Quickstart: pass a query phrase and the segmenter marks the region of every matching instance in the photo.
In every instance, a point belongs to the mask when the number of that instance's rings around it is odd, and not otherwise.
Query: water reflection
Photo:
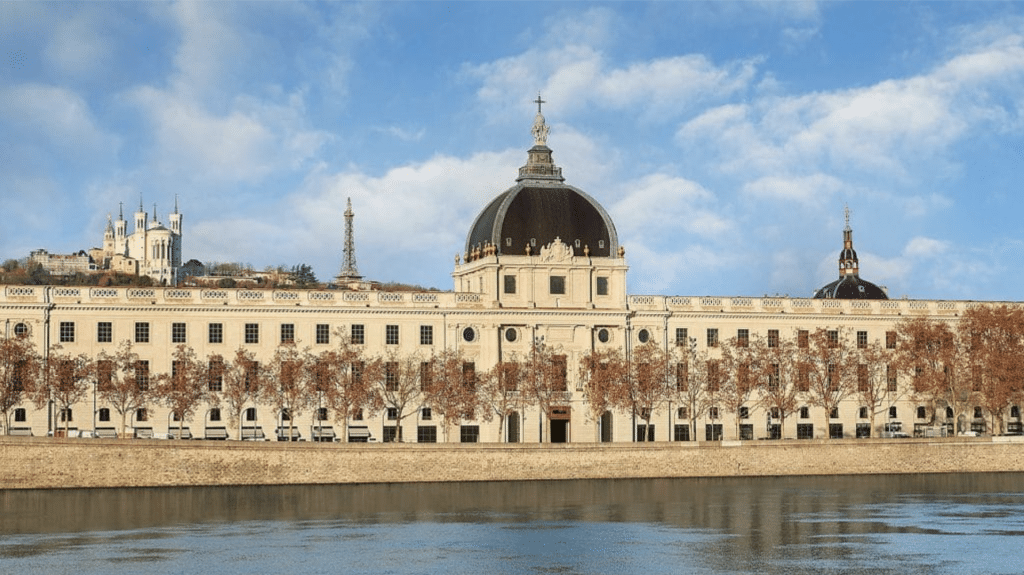
[[[301,564],[313,569],[341,565],[351,572],[635,573],[707,572],[712,573],[1017,573],[1022,569],[1007,551],[1018,546],[1024,531],[1024,474],[977,474],[959,475],[785,478],[690,479],[337,486],[128,489],[48,491],[0,491],[0,561],[22,572],[64,567],[69,572],[136,572],[144,564],[169,565],[187,573],[198,568],[210,573],[281,572]]]

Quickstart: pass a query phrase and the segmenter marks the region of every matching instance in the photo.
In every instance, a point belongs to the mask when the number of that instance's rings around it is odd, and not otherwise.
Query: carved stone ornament
[[[547,262],[561,262],[568,261],[574,254],[572,247],[562,242],[557,236],[554,241],[546,246],[542,247],[540,253],[541,260]]]

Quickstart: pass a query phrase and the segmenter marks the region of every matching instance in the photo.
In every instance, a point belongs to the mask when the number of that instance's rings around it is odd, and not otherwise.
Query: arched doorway
[[[520,436],[520,415],[516,412],[511,412],[507,417],[506,427],[507,431],[507,443],[517,443],[521,441]]]
[[[601,415],[600,422],[600,442],[604,443],[613,441],[613,416],[610,411],[606,411]]]

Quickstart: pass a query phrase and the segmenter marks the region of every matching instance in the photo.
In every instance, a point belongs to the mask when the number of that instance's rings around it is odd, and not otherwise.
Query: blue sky
[[[35,247],[63,254],[100,245],[106,219],[123,201],[129,221],[140,200],[164,222],[177,197],[184,219],[184,259],[250,263],[257,268],[308,262],[322,280],[340,271],[346,197],[354,203],[359,271],[369,278],[450,289],[453,261],[478,210],[512,183],[526,157],[537,92],[543,94],[552,150],[568,182],[585,190],[609,210],[627,252],[631,294],[806,296],[837,277],[844,205],[848,205],[863,277],[889,288],[890,297],[1021,300],[1024,281],[1024,199],[1018,190],[1024,151],[1024,2],[697,2],[613,3],[556,2],[197,3],[4,3],[0,4],[0,259],[25,257]]]

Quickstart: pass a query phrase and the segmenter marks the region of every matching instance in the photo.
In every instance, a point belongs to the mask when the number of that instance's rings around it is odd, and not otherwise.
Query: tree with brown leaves
[[[713,394],[709,392],[708,368],[709,362],[706,351],[698,350],[696,338],[690,338],[683,345],[677,346],[673,355],[675,360],[675,379],[671,397],[684,409],[690,430],[690,436],[694,442],[698,440],[696,424],[698,420],[705,415],[713,404]]]
[[[446,349],[433,356],[421,366],[422,371],[420,379],[423,395],[423,403],[431,408],[432,412],[442,416],[443,420],[442,428],[444,440],[448,441],[450,427],[462,419],[473,419],[477,409],[481,406],[475,364],[468,362],[460,351]]]
[[[497,417],[499,421],[498,434],[501,442],[506,440],[504,424],[513,413],[522,413],[524,406],[524,395],[520,389],[524,375],[526,371],[522,362],[514,356],[509,359],[497,363],[490,369],[478,376],[479,397],[482,408],[481,418],[485,421],[490,421],[492,417]]]
[[[579,381],[581,382],[588,409],[588,417],[599,426],[598,433],[600,437],[600,430],[601,418],[605,412],[616,408],[615,399],[620,393],[621,389],[628,385],[629,372],[627,363],[621,351],[615,348],[600,350],[594,350],[581,357],[578,372]]]
[[[282,429],[284,421],[288,422],[287,440],[293,441],[298,437],[295,432],[294,423],[301,413],[313,403],[313,393],[310,393],[308,375],[306,365],[307,355],[300,351],[294,342],[282,342],[276,349],[273,359],[265,372],[268,395],[281,419]]]
[[[854,395],[858,398],[860,405],[867,408],[872,434],[876,429],[876,416],[887,411],[889,407],[902,398],[905,388],[898,385],[893,352],[885,348],[880,341],[876,340],[857,350],[856,358]]]
[[[58,409],[64,424],[64,436],[66,437],[70,428],[71,406],[86,399],[90,388],[90,384],[95,376],[95,362],[85,354],[74,356],[61,352],[60,345],[53,345],[43,364],[43,373],[32,392],[34,403],[41,409],[48,401],[53,400]]]
[[[540,413],[541,425],[541,440],[550,439],[551,417],[553,408],[568,405],[572,399],[567,384],[567,358],[560,350],[552,347],[540,340],[534,344],[525,363],[527,369],[526,376],[523,380],[523,391],[529,403],[537,406]]]
[[[28,336],[16,336],[11,338],[0,339],[0,414],[2,414],[5,434],[10,430],[10,413],[13,408],[21,404],[28,393],[32,391],[38,378],[42,365],[42,360]]]
[[[779,419],[778,437],[785,437],[785,425],[787,418],[798,409],[797,361],[798,351],[795,340],[779,338],[777,333],[766,338],[759,336],[753,336],[750,346],[752,373],[757,389],[757,404],[767,412],[770,426],[772,419]]]
[[[106,403],[111,404],[121,417],[120,434],[125,438],[128,415],[144,408],[153,398],[149,361],[140,360],[129,340],[123,340],[113,356],[108,355],[105,351],[101,351],[98,360],[106,365],[101,371],[98,386],[98,396]]]
[[[338,336],[339,346],[335,349],[326,351],[317,356],[312,364],[313,373],[312,378],[315,391],[321,394],[327,407],[334,412],[336,421],[340,422],[344,428],[344,439],[348,439],[348,419],[355,417],[372,404],[375,391],[374,387],[383,369],[381,362],[376,359],[369,361],[364,357],[359,346],[353,345],[348,337],[339,331]]]
[[[1024,310],[1002,306],[976,306],[966,311],[960,321],[957,331],[961,342],[965,346],[974,386],[978,391],[977,400],[989,415],[992,433],[1005,434],[1005,417],[1011,405],[1020,400],[1024,381]]]
[[[910,378],[912,394],[917,400],[933,402],[940,406],[944,405],[953,411],[954,432],[958,431],[959,417],[975,403],[977,393],[971,379],[971,372],[964,348],[947,322],[920,317],[901,320],[897,325],[898,340],[895,359],[901,373],[906,374]]]
[[[171,373],[155,378],[155,396],[171,411],[178,423],[177,439],[183,439],[183,428],[185,420],[193,415],[199,405],[207,401],[209,397],[209,369],[207,365],[199,361],[193,349],[185,344],[178,344],[172,355]]]
[[[423,396],[422,385],[422,377],[425,373],[422,366],[423,362],[419,356],[413,355],[404,356],[395,351],[390,351],[382,360],[382,369],[376,377],[374,395],[371,405],[376,409],[385,408],[387,420],[394,421],[395,431],[393,438],[385,435],[384,439],[399,442],[403,442],[402,421],[413,413],[410,409],[420,404]]]
[[[721,343],[721,389],[719,397],[728,411],[737,415],[734,419],[736,438],[741,437],[742,413],[745,408],[749,409],[749,405],[765,368],[761,362],[763,355],[758,353],[761,340],[755,334],[752,347],[749,337],[743,340],[733,337]]]
[[[670,363],[669,355],[653,341],[634,347],[628,363],[628,376],[625,380],[625,386],[612,387],[611,405],[632,414],[634,421],[638,418],[644,421],[642,428],[634,425],[634,441],[654,441],[650,420],[655,412],[668,401],[671,392],[669,383]]]
[[[237,425],[237,439],[242,440],[242,416],[246,406],[252,405],[254,409],[256,405],[265,395],[266,391],[263,382],[263,370],[253,353],[240,347],[236,351],[230,362],[217,362],[218,356],[211,357],[211,365],[217,366],[219,364],[223,370],[222,388],[214,402],[224,401],[231,414],[232,423]]]
[[[800,349],[799,360],[806,373],[808,389],[808,398],[812,405],[822,408],[827,421],[834,417],[841,402],[852,394],[855,388],[853,375],[856,371],[856,351],[850,340],[846,329],[842,328],[829,329],[819,328],[810,334],[808,347]],[[831,427],[826,430],[826,438],[832,438]]]

